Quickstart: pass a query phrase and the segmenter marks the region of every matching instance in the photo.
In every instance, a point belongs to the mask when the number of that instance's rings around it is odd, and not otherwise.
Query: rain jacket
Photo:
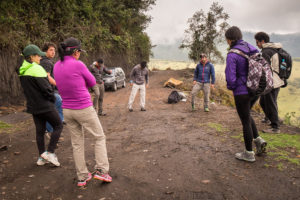
[[[248,73],[248,60],[242,56],[232,52],[231,52],[227,54],[226,65],[225,73],[226,77],[227,87],[228,89],[233,91],[234,96],[248,94],[247,86],[246,85]],[[251,55],[259,52],[255,47],[246,42],[242,40],[240,40],[230,49],[237,49],[248,55]]]
[[[209,83],[214,84],[215,82],[215,72],[214,67],[210,62],[206,62],[204,67],[201,61],[196,67],[195,71],[194,72],[194,81],[196,81],[202,83]],[[211,82],[210,80],[211,78]]]
[[[30,63],[25,60],[24,61],[18,72],[19,72],[20,81],[27,101],[27,112],[33,114],[39,114],[55,110],[54,104],[55,100],[54,92],[48,80],[47,74],[43,67],[34,62]]]

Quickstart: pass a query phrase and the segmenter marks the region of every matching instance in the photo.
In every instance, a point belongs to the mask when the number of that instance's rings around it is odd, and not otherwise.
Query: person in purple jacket
[[[241,121],[243,128],[243,134],[245,146],[246,150],[242,152],[234,154],[237,159],[251,162],[255,162],[255,156],[252,148],[253,139],[256,146],[256,154],[259,155],[263,153],[266,149],[267,144],[259,135],[254,121],[250,114],[250,111],[255,102],[257,101],[258,97],[254,97],[249,95],[246,84],[247,80],[248,70],[248,60],[240,55],[239,55],[230,51],[227,55],[225,72],[227,85],[228,89],[233,91],[234,98],[237,112]],[[248,43],[242,40],[242,34],[239,28],[235,26],[231,26],[225,33],[225,36],[230,49],[237,49],[241,51],[245,54],[250,55],[258,53],[257,49]]]
[[[106,146],[106,139],[100,122],[92,103],[88,88],[93,87],[96,83],[94,76],[89,71],[85,64],[79,60],[81,52],[81,46],[80,41],[75,38],[71,37],[62,42],[59,47],[59,52],[60,60],[55,64],[53,73],[56,81],[57,88],[62,98],[62,106],[65,120],[71,136],[71,141],[73,149],[73,154],[77,173],[78,181],[77,186],[85,186],[87,181],[91,180],[92,174],[88,171],[85,160],[84,151],[84,129],[95,137],[95,161],[96,161],[94,178],[106,182],[111,182],[112,180],[108,173],[109,169],[109,165]]]

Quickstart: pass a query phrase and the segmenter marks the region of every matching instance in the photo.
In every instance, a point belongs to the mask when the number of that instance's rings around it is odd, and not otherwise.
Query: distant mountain
[[[181,46],[182,39],[178,39],[171,44],[156,44],[156,46],[152,48],[153,56],[154,59],[172,60],[177,61],[189,61],[188,54],[188,50],[186,49],[179,49],[180,44]],[[271,41],[274,42],[280,42],[283,46],[284,49],[292,55],[292,57],[300,57],[300,33],[290,34],[276,34],[272,33],[274,34],[270,34]],[[255,33],[253,32],[243,32],[243,39],[253,45],[256,46],[256,44],[254,38]],[[219,48],[220,51],[222,51],[224,56],[226,55],[226,50],[227,46],[225,44],[221,44]]]

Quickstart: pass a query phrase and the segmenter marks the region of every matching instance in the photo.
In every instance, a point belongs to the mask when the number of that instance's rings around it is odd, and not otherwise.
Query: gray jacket
[[[148,83],[148,78],[149,80],[148,75],[149,77],[148,69],[146,68],[142,69],[142,68],[139,63],[138,65],[135,66],[132,70],[130,76],[130,78],[135,84],[140,85],[144,84],[146,82],[147,85]]]
[[[90,71],[94,76],[96,80],[96,83],[101,84],[103,83],[103,75],[106,74],[111,74],[111,72],[103,65],[99,67],[101,68],[99,68],[94,64],[92,64],[89,69]]]

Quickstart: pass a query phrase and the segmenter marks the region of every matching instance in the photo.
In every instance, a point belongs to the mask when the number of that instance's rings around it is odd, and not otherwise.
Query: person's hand
[[[146,88],[150,87],[149,86],[149,84],[146,84]]]
[[[112,70],[109,70],[110,75],[112,72]]]
[[[214,89],[215,89],[215,88],[214,84],[211,84],[211,88]]]
[[[196,81],[193,81],[193,85],[197,84],[196,83]]]

